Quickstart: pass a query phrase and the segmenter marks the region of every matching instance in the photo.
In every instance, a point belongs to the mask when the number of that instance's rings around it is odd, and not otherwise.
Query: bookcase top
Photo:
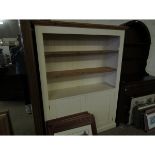
[[[76,22],[60,21],[54,20],[31,20],[32,24],[36,25],[47,26],[58,26],[75,27],[86,28],[90,28],[105,29],[120,30],[124,30],[129,29],[127,28],[129,27],[125,26],[109,25],[97,24],[84,23]]]

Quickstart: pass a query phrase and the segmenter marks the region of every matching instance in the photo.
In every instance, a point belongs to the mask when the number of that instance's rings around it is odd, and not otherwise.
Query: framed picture
[[[54,135],[93,135],[92,132],[92,130],[91,125],[87,125],[79,127],[76,128],[63,131],[54,133]]]
[[[131,99],[131,103],[129,115],[129,124],[131,125],[133,122],[133,111],[134,107],[138,106],[138,109],[141,110],[146,108],[150,108],[155,106],[155,94],[151,94],[149,95],[138,97],[136,97]]]
[[[145,126],[145,131],[147,131],[147,132],[155,129],[155,108],[148,110],[146,110],[144,118]]]
[[[93,115],[87,112],[81,112],[83,113],[79,113],[63,117],[51,120],[46,122],[47,135],[96,135],[97,133],[95,120]]]

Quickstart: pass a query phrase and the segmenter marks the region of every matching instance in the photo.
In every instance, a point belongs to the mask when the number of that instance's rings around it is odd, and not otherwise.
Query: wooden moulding
[[[25,61],[26,73],[28,81],[30,97],[30,101],[32,105],[33,109],[34,122],[35,126],[35,130],[37,135],[44,135],[45,133],[45,128],[44,115],[41,91],[40,81],[38,64],[37,55],[37,51],[35,33],[34,26],[31,22],[30,20],[20,20],[20,23],[23,40],[24,48],[24,55]]]
[[[75,114],[67,116],[66,116],[59,118],[47,121],[46,123],[47,135],[54,135],[55,133],[64,131],[80,127],[87,125],[89,125],[90,124],[92,129],[92,133],[93,135],[97,135],[97,131],[96,126],[95,119],[93,115],[87,112],[84,112]]]
[[[73,22],[64,21],[48,20],[31,20],[32,24],[36,25],[49,26],[56,26],[73,27],[88,28],[92,28],[105,29],[120,30],[125,30],[129,28],[126,26],[109,25],[97,24],[83,23]]]
[[[115,71],[116,69],[109,67],[98,67],[96,68],[87,68],[81,69],[71,70],[57,71],[47,72],[47,77],[52,78],[56,78],[65,77],[72,76],[85,75],[89,74],[102,73]]]
[[[45,52],[45,56],[46,58],[50,57],[54,57],[69,56],[74,56],[89,55],[103,54],[106,53],[114,53],[119,51],[117,50],[98,50],[94,51],[61,51],[49,52]]]

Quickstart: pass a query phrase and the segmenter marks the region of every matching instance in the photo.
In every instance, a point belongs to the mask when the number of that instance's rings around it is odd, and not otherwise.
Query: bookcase
[[[45,26],[35,25],[35,31],[39,66],[44,112],[45,121],[81,112],[86,111],[92,113],[95,117],[98,132],[115,127],[116,126],[115,121],[120,76],[123,46],[124,40],[124,29],[92,28],[88,27],[54,26],[56,25]]]

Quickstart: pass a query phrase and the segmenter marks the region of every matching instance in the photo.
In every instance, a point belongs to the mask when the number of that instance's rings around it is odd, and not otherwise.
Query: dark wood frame
[[[63,117],[55,119],[49,121],[48,120],[46,124],[47,132],[48,135],[54,135],[54,133],[65,131],[67,130],[76,128],[81,127],[87,125],[91,125],[92,130],[92,134],[95,135],[97,135],[97,131],[96,126],[95,119],[93,115],[87,112],[81,112],[83,113],[79,113]]]
[[[148,124],[147,116],[145,115],[154,113],[155,115],[155,108],[151,108],[153,109],[146,110],[145,113],[144,118],[145,130],[146,132],[150,132],[155,131],[155,127],[151,129],[149,129]]]
[[[31,20],[32,24],[35,25],[50,26],[57,26],[72,27],[87,28],[93,28],[104,29],[119,30],[124,30],[128,28],[128,26],[120,25],[119,26],[113,25],[96,24],[95,24],[75,22],[64,21],[50,20]]]
[[[45,131],[45,126],[44,117],[41,91],[40,84],[40,79],[38,67],[37,53],[35,41],[34,28],[33,26],[29,20],[21,20],[20,23],[21,31],[23,39],[24,48],[25,52],[25,61],[27,73],[28,83],[29,84],[30,100],[31,104],[32,102],[34,121],[36,134],[38,135],[42,135],[46,134]]]
[[[5,111],[1,111],[0,114],[0,118],[2,116],[4,120],[2,121],[6,124],[3,124],[2,129],[3,127],[2,131],[3,129],[3,133],[0,134],[3,135],[13,135],[13,129],[10,117],[9,111],[7,110]]]
[[[125,26],[115,26],[109,25],[95,24],[81,23],[71,22],[61,21],[41,20],[20,20],[21,33],[23,38],[23,42],[25,51],[25,59],[27,72],[27,76],[29,85],[30,98],[30,102],[32,103],[33,110],[34,122],[35,126],[36,134],[41,135],[47,134],[46,133],[44,117],[43,106],[41,88],[40,79],[38,63],[37,52],[35,35],[35,31],[34,29],[35,25],[50,26],[65,26],[70,27],[89,28],[107,29],[120,30],[124,30],[128,28]]]

